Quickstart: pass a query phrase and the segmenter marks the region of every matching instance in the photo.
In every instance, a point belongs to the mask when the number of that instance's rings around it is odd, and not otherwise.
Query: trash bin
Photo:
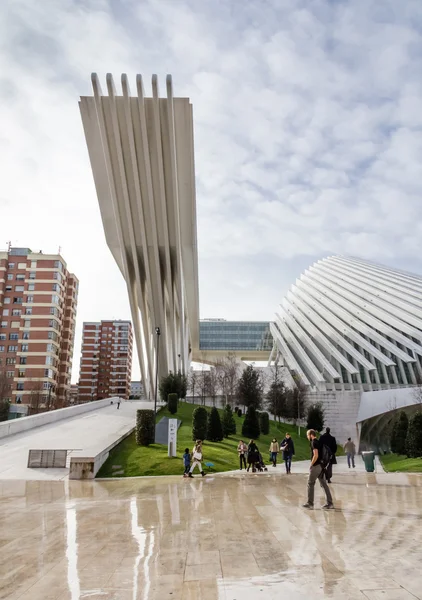
[[[365,451],[367,452],[362,452],[362,456],[364,463],[366,472],[374,472],[375,470],[375,452],[373,451]]]

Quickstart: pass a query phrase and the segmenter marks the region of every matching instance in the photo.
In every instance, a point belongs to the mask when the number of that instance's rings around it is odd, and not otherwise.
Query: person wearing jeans
[[[270,450],[271,460],[273,464],[273,467],[276,467],[277,461],[277,455],[279,451],[279,445],[276,439],[277,438],[273,438],[272,443],[271,441],[269,452]]]
[[[315,430],[310,429],[307,433],[307,437],[311,445],[311,462],[308,480],[308,500],[302,507],[309,509],[314,509],[314,502],[315,484],[318,479],[321,487],[324,491],[326,496],[326,503],[322,508],[327,510],[330,509],[334,509],[333,501],[329,487],[325,478],[325,472],[321,463],[320,456],[320,445],[317,439]]]
[[[291,475],[291,468],[292,458],[295,453],[294,445],[292,437],[287,432],[285,437],[281,443],[280,448],[283,452],[283,458],[285,463],[286,473]]]
[[[347,457],[348,467],[351,468],[351,464],[355,469],[355,459],[354,461],[356,450],[355,445],[351,438],[349,437],[347,441],[344,445],[344,450],[346,454]]]
[[[243,465],[246,470],[247,468],[246,459],[247,449],[248,451],[247,445],[242,441],[244,440],[240,440],[240,441],[237,448],[239,456],[240,465],[240,469],[241,471],[243,467]]]

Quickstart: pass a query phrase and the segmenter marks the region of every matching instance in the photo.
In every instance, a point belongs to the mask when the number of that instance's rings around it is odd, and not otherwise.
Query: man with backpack
[[[325,475],[327,483],[331,483],[332,473],[332,468],[333,464],[337,464],[336,457],[335,455],[337,451],[337,445],[336,438],[331,435],[329,426],[328,428],[327,426],[325,434],[321,435],[319,439],[320,444],[327,446],[330,450],[332,454],[332,458],[329,464],[326,469]]]
[[[310,442],[311,450],[311,458],[310,471],[308,479],[308,500],[303,506],[304,508],[312,510],[314,507],[315,482],[318,480],[326,495],[326,503],[322,508],[326,510],[334,509],[333,501],[330,490],[325,478],[325,471],[332,458],[331,450],[326,446],[321,444],[317,439],[315,430],[310,429],[307,433],[307,437]]]

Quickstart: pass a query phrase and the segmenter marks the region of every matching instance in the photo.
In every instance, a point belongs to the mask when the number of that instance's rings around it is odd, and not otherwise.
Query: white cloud
[[[286,288],[309,262],[331,252],[350,253],[405,268],[409,262],[420,273],[422,130],[421,36],[422,6],[419,0],[347,1],[268,0],[264,2],[234,0],[126,0],[8,1],[0,23],[0,95],[2,122],[0,137],[2,180],[0,198],[0,240],[54,252],[60,245],[71,269],[80,277],[79,331],[83,320],[129,316],[125,287],[105,245],[77,104],[78,96],[90,93],[90,72],[128,73],[134,84],[134,73],[160,74],[163,90],[165,73],[172,72],[177,95],[189,95],[194,105],[201,295],[201,313],[205,316],[270,318]]]

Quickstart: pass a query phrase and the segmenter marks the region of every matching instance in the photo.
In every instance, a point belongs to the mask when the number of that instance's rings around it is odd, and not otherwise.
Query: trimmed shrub
[[[324,411],[321,403],[317,403],[309,406],[307,413],[307,430],[312,429],[317,432],[321,432],[324,426]]]
[[[391,448],[392,452],[402,455],[406,454],[406,440],[408,429],[409,420],[405,412],[401,411],[398,418],[395,422],[392,429],[390,441]]]
[[[244,421],[242,427],[242,436],[246,438],[253,439],[259,438],[260,432],[260,427],[258,418],[256,410],[252,405],[247,409]]]
[[[236,424],[231,406],[228,403],[224,409],[222,423],[224,437],[228,437],[236,434]]]
[[[267,435],[269,434],[270,428],[269,416],[268,412],[260,412],[259,417],[260,429],[262,434]]]
[[[237,406],[235,406],[234,411],[236,414],[238,411],[239,407]]]
[[[238,417],[242,417],[242,409],[239,408],[237,411],[237,415]]]
[[[153,410],[139,409],[141,410],[137,410],[136,425],[136,444],[143,446],[147,446],[155,442],[155,415]]]
[[[177,413],[178,405],[178,394],[174,393],[172,393],[168,395],[168,409],[169,411],[172,415]]]
[[[414,415],[409,421],[407,434],[406,439],[406,453],[409,458],[417,458],[422,457],[422,412],[417,411]]]
[[[202,406],[198,406],[193,412],[192,417],[193,428],[192,426],[192,436],[193,440],[205,440],[207,435],[207,418],[208,414],[206,409]]]
[[[223,440],[223,428],[221,422],[219,413],[217,408],[213,407],[208,415],[207,432],[206,439],[213,442],[218,442]]]

